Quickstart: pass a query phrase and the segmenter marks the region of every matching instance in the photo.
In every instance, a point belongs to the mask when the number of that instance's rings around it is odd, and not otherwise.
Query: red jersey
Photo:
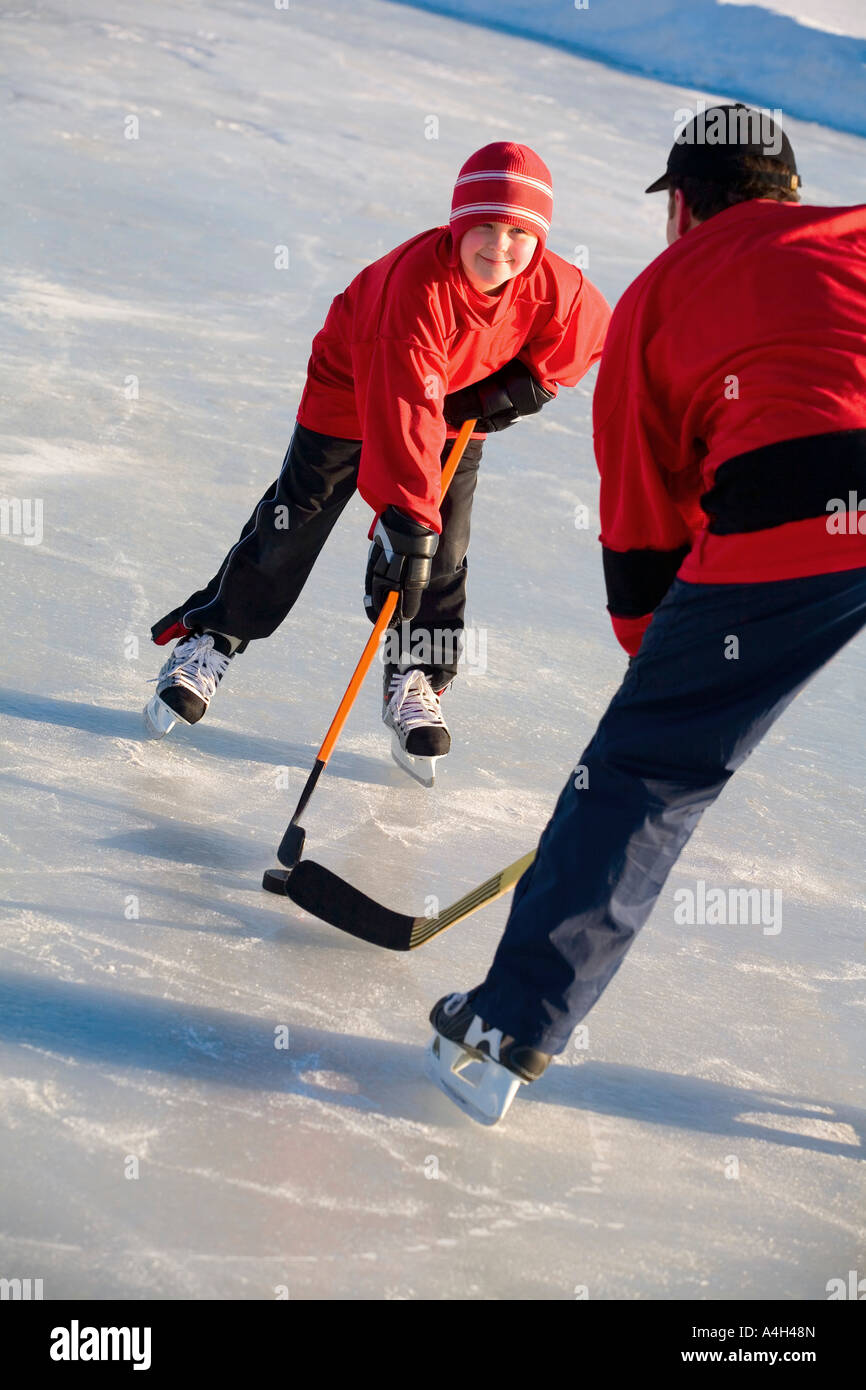
[[[722,583],[771,581],[866,566],[866,518],[861,532],[855,495],[858,485],[866,508],[866,207],[838,208],[803,206],[759,199],[731,207],[689,231],[653,261],[626,291],[613,313],[594,397],[594,437],[601,482],[601,532],[611,617],[620,643],[634,655],[655,608],[675,575],[690,582]],[[848,524],[831,524],[839,498],[845,502]]]
[[[333,302],[324,325],[313,341],[306,382],[297,417],[302,426],[327,435],[362,440],[358,490],[377,515],[390,505],[440,532],[441,454],[449,432],[443,416],[444,395],[477,382],[518,356],[546,389],[556,394],[557,385],[574,386],[600,355],[611,311],[605,300],[579,269],[546,248],[534,268],[512,278],[498,295],[476,292],[463,274],[448,227],[422,232],[364,269]]]

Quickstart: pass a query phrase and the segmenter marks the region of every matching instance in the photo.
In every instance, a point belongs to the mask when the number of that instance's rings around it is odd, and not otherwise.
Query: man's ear
[[[673,192],[676,229],[678,237],[682,237],[692,226],[697,225],[681,189],[674,189]]]

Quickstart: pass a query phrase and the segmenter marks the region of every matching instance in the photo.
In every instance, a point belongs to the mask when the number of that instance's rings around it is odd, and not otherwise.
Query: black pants
[[[334,438],[296,424],[280,475],[260,501],[213,579],[154,627],[155,635],[181,618],[187,627],[218,631],[247,641],[268,637],[282,623],[302,591],[320,551],[357,486],[362,441]],[[416,618],[402,630],[400,648],[419,658],[402,663],[423,668],[437,691],[453,680],[462,645],[471,508],[483,441],[470,439],[441,508],[443,528],[433,563],[431,580]],[[358,603],[361,608],[365,554],[358,553]],[[389,660],[386,652],[386,674],[401,662]],[[443,464],[451,450],[450,440],[442,456]]]
[[[536,859],[517,884],[504,934],[474,1008],[488,1023],[543,1051],[557,1054],[611,980],[653,907],[670,871],[701,817],[789,703],[817,671],[866,625],[866,567],[853,570],[774,582],[703,585],[675,580],[653,617],[638,654],[565,787],[539,843]]]

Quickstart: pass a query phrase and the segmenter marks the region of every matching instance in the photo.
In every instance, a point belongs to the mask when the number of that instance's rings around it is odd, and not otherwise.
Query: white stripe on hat
[[[509,221],[512,225],[526,221],[534,222],[544,230],[546,236],[549,232],[551,223],[541,215],[532,209],[511,203],[503,203],[486,202],[457,206],[452,209],[451,220],[462,218],[468,215],[474,216],[480,213],[509,213]]]
[[[455,184],[455,188],[475,180],[484,179],[506,179],[526,184],[546,194],[552,199],[553,193],[551,185],[542,180],[520,173],[504,170],[486,170],[473,172],[458,177]]]

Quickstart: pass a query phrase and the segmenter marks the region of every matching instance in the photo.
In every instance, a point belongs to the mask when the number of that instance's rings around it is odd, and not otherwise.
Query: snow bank
[[[866,102],[864,98],[866,43],[859,0],[837,0],[830,13],[813,2],[814,15],[796,17],[760,6],[711,0],[509,0],[505,6],[498,0],[395,0],[401,3],[537,39],[625,69],[736,99],[866,136]]]

